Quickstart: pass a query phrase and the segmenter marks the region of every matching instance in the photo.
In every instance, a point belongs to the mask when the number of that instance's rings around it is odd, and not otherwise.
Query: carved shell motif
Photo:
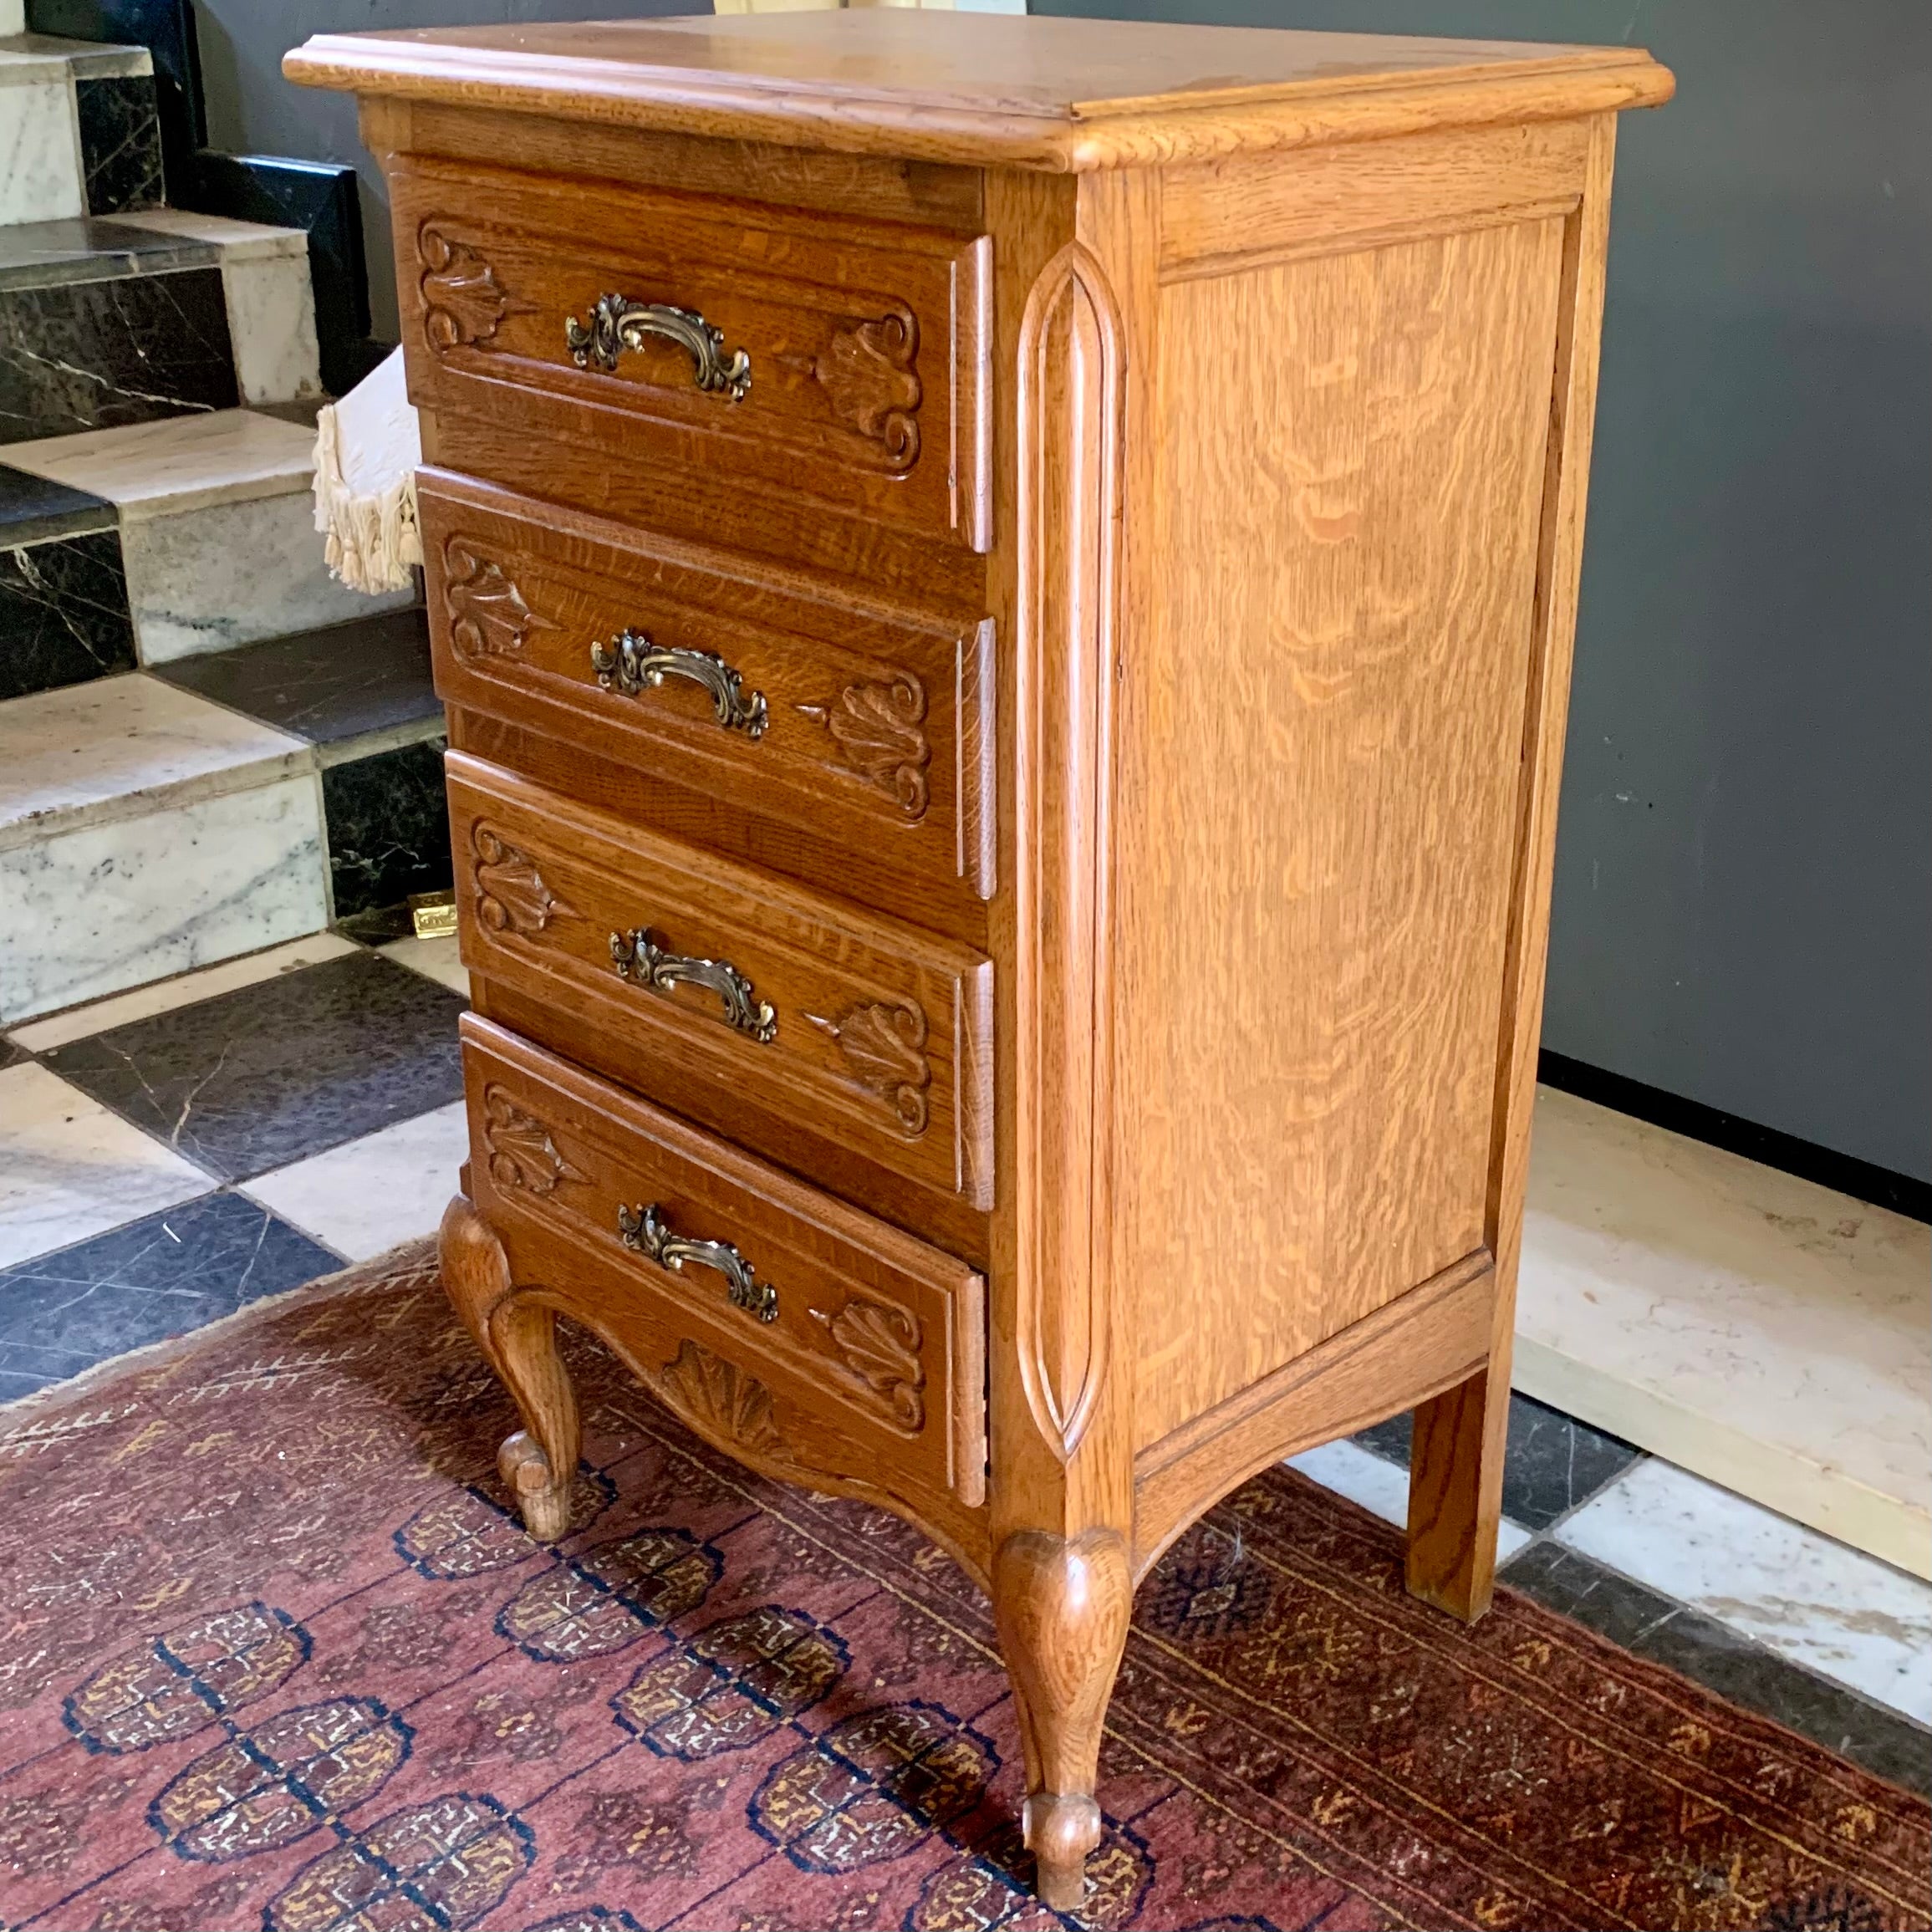
[[[444,601],[451,622],[451,640],[459,655],[467,656],[512,655],[521,650],[531,631],[558,628],[551,620],[533,612],[517,584],[494,560],[484,558],[460,539],[452,538],[444,543]]]
[[[511,931],[527,935],[544,930],[554,917],[576,917],[575,910],[553,894],[543,879],[533,858],[481,820],[472,827],[471,841],[474,855],[472,868],[478,920],[492,931]]]
[[[922,386],[915,369],[919,339],[917,321],[910,310],[900,306],[883,318],[849,323],[835,333],[826,351],[813,360],[813,373],[827,394],[834,414],[860,434],[883,445],[885,467],[895,471],[907,470],[918,460],[920,432],[915,417],[922,399]]]
[[[563,1180],[583,1182],[589,1177],[573,1166],[557,1148],[549,1125],[517,1104],[501,1088],[492,1087],[486,1090],[484,1139],[489,1155],[488,1172],[499,1188],[518,1188],[540,1196],[549,1196]]]
[[[813,1308],[813,1316],[825,1325],[830,1340],[847,1371],[883,1403],[896,1425],[914,1434],[924,1429],[925,1414],[923,1394],[926,1372],[918,1353],[922,1338],[922,1326],[909,1310],[862,1297],[853,1297],[833,1316]]]
[[[695,1342],[685,1339],[676,1357],[660,1371],[656,1379],[662,1393],[703,1429],[753,1452],[789,1460],[785,1442],[772,1418],[772,1397],[767,1386]]]
[[[929,1028],[923,1009],[911,1002],[857,1005],[834,1020],[808,1013],[807,1018],[836,1042],[847,1072],[857,1085],[889,1104],[902,1129],[910,1137],[923,1133],[929,1122],[927,1092],[933,1075],[925,1052]]]
[[[908,820],[923,817],[930,801],[927,771],[932,752],[922,726],[926,713],[926,699],[920,680],[909,672],[900,672],[890,681],[856,682],[823,703],[798,705],[797,709],[825,727],[849,769],[894,798]]]
[[[419,284],[425,306],[424,330],[430,344],[441,354],[457,346],[489,340],[511,308],[510,299],[497,281],[493,268],[473,246],[454,239],[432,223],[426,223],[419,232],[418,253],[425,266]]]

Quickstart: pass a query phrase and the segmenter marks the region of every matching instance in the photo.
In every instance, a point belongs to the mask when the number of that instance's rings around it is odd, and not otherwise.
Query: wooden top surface
[[[1671,93],[1670,75],[1639,49],[866,8],[840,11],[434,29],[316,37],[283,61],[289,79],[368,94],[540,112],[569,118],[921,158],[1080,170],[1353,139],[1425,127],[1553,118],[1658,103]]]

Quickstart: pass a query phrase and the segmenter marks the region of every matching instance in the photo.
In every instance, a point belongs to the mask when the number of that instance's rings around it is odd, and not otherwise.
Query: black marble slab
[[[135,646],[118,531],[110,528],[73,538],[0,548],[0,701],[136,669]]]
[[[264,1296],[285,1291],[342,1267],[342,1259],[250,1200],[225,1190],[202,1196],[70,1247],[0,1270],[0,1401],[13,1399],[124,1353],[188,1333]]]
[[[0,444],[236,407],[239,402],[220,270],[209,267],[31,288],[0,288]]]
[[[395,904],[411,895],[450,889],[454,879],[441,758],[445,741],[441,737],[324,767],[323,800],[335,912],[338,920]]]
[[[66,1079],[221,1180],[245,1180],[458,1099],[462,1091],[456,1022],[467,1002],[436,982],[371,952],[328,961],[50,1050],[41,1059]]]
[[[0,548],[9,548],[115,527],[118,514],[114,505],[96,495],[0,463]]]
[[[0,1071],[32,1058],[27,1050],[3,1037],[0,1037]]]
[[[158,273],[189,268],[219,267],[219,250],[210,242],[94,215],[0,227],[0,289],[43,288],[74,281],[88,282]]]
[[[314,743],[330,744],[441,718],[442,707],[434,691],[426,614],[419,607],[377,614],[342,624],[171,661],[154,667],[153,675]]]
[[[89,212],[99,216],[157,206],[163,198],[163,163],[155,84],[152,74],[92,78],[76,74],[75,94],[86,201]]]
[[[1889,1780],[1932,1797],[1932,1731],[1766,1649],[1713,1618],[1554,1542],[1540,1542],[1527,1547],[1501,1570],[1500,1581],[1639,1656],[1675,1670],[1742,1708],[1767,1717]]]
[[[1642,1457],[1644,1451],[1542,1404],[1512,1391],[1504,1466],[1503,1515],[1530,1529],[1542,1529],[1577,1507]],[[1355,1435],[1353,1440],[1405,1468],[1409,1465],[1413,1415],[1404,1412]]]

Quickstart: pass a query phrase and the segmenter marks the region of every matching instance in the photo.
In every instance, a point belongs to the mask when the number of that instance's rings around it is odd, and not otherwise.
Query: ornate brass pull
[[[613,932],[609,943],[614,970],[626,981],[662,993],[681,982],[702,986],[718,993],[723,1003],[725,1022],[761,1043],[771,1043],[778,1028],[775,1008],[757,998],[752,982],[729,962],[672,954],[660,946],[647,929],[634,929],[628,933]]]
[[[595,300],[589,329],[573,314],[565,320],[565,342],[578,367],[614,371],[622,349],[640,350],[647,337],[671,340],[687,350],[694,361],[694,382],[703,391],[725,394],[732,403],[742,401],[752,385],[750,359],[742,348],[725,354],[722,334],[698,314],[666,304],[636,303],[618,293],[604,293]]]
[[[716,1270],[726,1277],[730,1302],[764,1323],[776,1320],[778,1311],[777,1290],[770,1284],[758,1281],[752,1266],[732,1243],[675,1236],[665,1222],[659,1203],[633,1210],[619,1205],[617,1219],[622,1244],[671,1272],[681,1272],[687,1261]]]
[[[589,659],[600,687],[634,697],[645,689],[659,687],[667,675],[686,679],[701,686],[711,697],[717,723],[725,728],[741,730],[755,740],[763,735],[768,721],[767,700],[761,691],[743,695],[741,674],[716,654],[680,647],[658,647],[646,635],[626,629],[608,642],[593,642]]]

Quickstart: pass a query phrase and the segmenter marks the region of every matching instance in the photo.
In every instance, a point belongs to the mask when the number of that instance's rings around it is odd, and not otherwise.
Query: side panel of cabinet
[[[1135,1440],[1148,1445],[1483,1246],[1564,229],[1560,212],[1527,218],[1169,278],[1160,292],[1155,585],[1143,635],[1127,643],[1115,798],[1114,1092],[1120,1096],[1114,1180],[1115,1278],[1135,1296],[1139,1334]]]

